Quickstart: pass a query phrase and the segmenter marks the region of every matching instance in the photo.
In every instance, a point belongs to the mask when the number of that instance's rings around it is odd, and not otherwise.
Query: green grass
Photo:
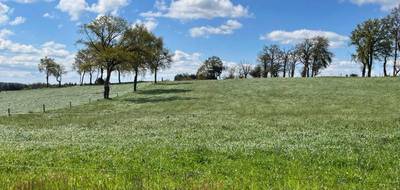
[[[168,83],[142,87],[139,93],[122,96],[109,101],[101,101],[66,109],[55,110],[45,114],[30,114],[7,117],[0,117],[0,187],[23,189],[37,188],[42,189],[256,189],[394,189],[400,187],[400,90],[400,81],[396,79],[367,79],[322,78],[318,79],[282,79],[209,81]]]
[[[7,115],[8,113],[7,109],[10,108],[12,113],[16,114],[38,112],[42,112],[42,105],[45,104],[47,110],[53,110],[68,107],[70,101],[74,106],[89,103],[89,101],[95,101],[103,98],[103,86],[76,86],[74,87],[59,88],[39,89],[34,90],[12,91],[6,91],[0,92],[0,115]],[[133,88],[131,84],[125,84],[121,85],[113,85],[112,88],[111,97],[116,97],[118,93],[118,95],[125,94],[132,91]]]

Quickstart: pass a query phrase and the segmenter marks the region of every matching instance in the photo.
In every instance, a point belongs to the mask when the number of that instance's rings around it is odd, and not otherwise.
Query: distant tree
[[[312,54],[311,77],[315,77],[319,74],[320,70],[326,68],[331,64],[333,56],[333,54],[329,49],[329,41],[327,38],[323,37],[318,37],[318,36],[312,39],[313,44],[311,52],[312,52]]]
[[[356,56],[363,56],[361,57],[357,57],[356,60],[362,60],[367,59],[367,63],[366,67],[367,71],[367,76],[370,77],[372,76],[372,70],[373,64],[375,59],[379,58],[382,54],[383,47],[387,45],[387,35],[384,31],[384,26],[381,20],[377,19],[370,19],[361,24],[357,25],[356,29],[352,32],[351,37],[351,44],[354,45],[357,51]]]
[[[298,64],[298,58],[297,54],[295,50],[292,50],[285,53],[288,55],[288,76],[292,78],[294,78],[297,64]]]
[[[231,67],[227,67],[226,70],[228,71],[228,75],[224,78],[227,79],[234,79],[236,78],[237,66],[229,66]]]
[[[96,57],[100,60],[96,63],[98,63],[99,68],[106,70],[107,75],[104,81],[104,98],[109,100],[110,96],[110,81],[112,72],[116,69],[116,66],[122,63],[121,58],[125,57],[125,50],[120,46],[121,42],[120,38],[127,29],[127,21],[121,18],[107,15],[105,16],[101,16],[97,18],[88,24],[83,25],[80,32],[84,35],[84,39],[79,40],[79,42],[87,46],[87,48],[92,49],[95,53]]]
[[[148,62],[148,66],[150,70],[154,75],[154,84],[157,84],[157,74],[159,70],[165,69],[170,67],[172,62],[172,56],[169,51],[169,50],[164,47],[163,39],[161,38],[155,38],[155,45],[152,51],[152,57],[149,63]]]
[[[269,46],[265,46],[262,51],[259,55],[258,58],[259,62],[263,65],[263,71],[262,76],[267,79],[269,72],[271,75],[271,77],[278,77],[281,70],[282,69],[281,60],[283,52],[282,51],[277,45],[273,45]]]
[[[261,65],[256,65],[251,71],[249,74],[254,78],[261,78],[263,73],[263,69]]]
[[[221,76],[222,72],[225,68],[222,61],[219,57],[215,56],[208,58],[201,66],[198,70],[197,75],[199,79],[213,80],[217,80]]]
[[[239,68],[239,72],[240,76],[246,79],[247,79],[249,74],[251,73],[252,69],[251,63],[250,65],[248,62],[244,61],[243,60],[240,64]]]
[[[58,83],[58,87],[61,87],[62,80],[62,76],[67,73],[65,67],[63,65],[57,64],[56,64],[54,69],[53,72],[54,72],[53,74],[56,79],[56,80]]]
[[[398,5],[398,6],[394,8],[388,16],[383,19],[383,20],[386,24],[388,35],[389,35],[388,40],[391,41],[391,45],[393,61],[393,76],[397,76],[400,71],[399,65],[398,62],[398,57],[400,38],[400,5]]]
[[[96,61],[97,61],[95,56],[93,52],[88,49],[81,49],[83,50],[79,50],[75,58],[75,62],[73,64],[73,69],[81,76],[80,83],[82,86],[84,82],[84,78],[87,72],[89,75],[89,84],[92,85],[93,83],[92,81],[94,72],[95,72],[97,67],[95,66],[97,65]]]
[[[46,86],[49,87],[49,77],[55,73],[56,65],[57,65],[53,58],[48,58],[46,55],[46,57],[40,60],[40,64],[38,66],[39,71],[45,73],[46,77]]]
[[[176,81],[181,81],[192,80],[196,80],[197,78],[198,77],[194,74],[189,74],[185,73],[183,74],[177,74],[174,79]]]
[[[303,70],[301,74],[302,77],[309,77],[310,75],[310,66],[312,58],[312,55],[313,43],[311,39],[305,39],[304,41],[296,45],[296,51],[295,49],[298,58],[303,65]]]

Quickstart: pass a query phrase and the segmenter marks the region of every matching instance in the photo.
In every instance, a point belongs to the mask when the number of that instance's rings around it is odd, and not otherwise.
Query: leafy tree
[[[58,87],[61,87],[62,77],[63,75],[67,73],[65,67],[63,65],[57,64],[56,64],[53,71],[54,72],[53,74],[56,79],[56,80],[58,83]]]
[[[367,57],[368,61],[366,67],[367,65],[367,76],[371,78],[373,64],[374,60],[380,57],[382,54],[383,47],[387,45],[387,41],[386,39],[387,35],[384,31],[384,26],[381,20],[377,19],[370,19],[361,24],[357,25],[356,29],[352,32],[351,37],[351,44],[355,46],[357,50],[357,55],[361,55],[363,56],[356,59],[357,60],[362,60]]]
[[[288,57],[288,76],[292,78],[294,77],[297,64],[298,64],[298,58],[297,54],[295,50],[293,50],[286,52],[286,53]]]
[[[124,49],[120,46],[121,42],[120,38],[127,29],[127,23],[124,19],[117,17],[107,15],[105,16],[101,16],[97,18],[91,22],[82,26],[81,33],[85,36],[79,42],[87,46],[87,48],[92,49],[99,60],[98,65],[101,69],[105,69],[107,75],[104,81],[104,98],[109,100],[110,94],[110,81],[112,72],[116,69],[116,66],[122,63],[121,59],[125,57],[124,53],[125,53]]]
[[[396,7],[395,7],[388,16],[383,19],[383,20],[386,24],[386,25],[388,32],[389,38],[387,38],[391,41],[391,45],[393,60],[393,76],[397,76],[400,71],[400,69],[398,63],[398,58],[400,38],[400,5]]]
[[[263,65],[263,71],[262,76],[267,79],[269,72],[271,75],[271,77],[278,77],[281,70],[282,69],[281,60],[283,52],[277,45],[273,45],[269,46],[265,46],[262,51],[259,55],[258,58],[259,62]]]
[[[46,55],[46,57],[40,60],[40,65],[39,63],[38,68],[40,72],[44,72],[46,76],[46,86],[49,87],[49,77],[55,73],[56,65],[57,65],[53,58],[48,58]]]
[[[225,68],[222,61],[219,57],[215,56],[208,58],[201,66],[198,70],[197,75],[199,79],[213,80],[217,80],[221,76],[222,72]]]
[[[330,65],[332,61],[333,53],[329,51],[329,41],[327,38],[323,37],[316,37],[312,39],[313,44],[312,49],[312,58],[311,75],[312,77],[316,77],[319,73],[321,69],[326,68]]]
[[[301,72],[301,76],[304,77],[309,77],[310,75],[310,66],[312,58],[313,42],[311,39],[305,39],[304,41],[298,44],[297,43],[295,50],[298,58],[303,65],[303,71]]]
[[[170,67],[172,62],[172,56],[169,51],[168,49],[164,48],[164,44],[162,38],[155,38],[155,45],[152,51],[152,57],[148,65],[148,66],[150,70],[154,75],[154,83],[157,84],[157,72],[162,69],[165,69]]]
[[[83,86],[85,74],[87,73],[89,74],[90,84],[91,85],[93,84],[92,79],[93,79],[93,75],[96,70],[96,65],[98,65],[96,61],[97,61],[93,51],[92,51],[88,49],[81,49],[83,50],[79,50],[75,58],[75,62],[73,64],[73,69],[77,71],[77,72],[81,77],[80,82]]]
[[[153,58],[154,48],[157,42],[156,37],[151,33],[150,33],[144,25],[136,25],[136,26],[125,31],[122,38],[122,43],[127,55],[125,62],[125,65],[128,70],[133,71],[134,75],[134,91],[137,91],[137,87],[138,79],[139,72],[145,72],[146,68],[148,67],[148,63],[150,63],[154,57]]]
[[[263,69],[261,65],[256,65],[251,71],[249,74],[254,78],[261,78],[263,73]]]

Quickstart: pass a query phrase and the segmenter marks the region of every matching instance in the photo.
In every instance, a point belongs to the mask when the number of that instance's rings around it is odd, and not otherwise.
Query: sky
[[[176,73],[195,73],[200,64],[210,56],[219,56],[225,64],[231,66],[243,62],[257,64],[257,56],[265,45],[277,44],[285,49],[289,49],[305,38],[319,35],[327,37],[330,41],[330,49],[335,55],[332,65],[321,73],[322,76],[343,76],[347,74],[360,73],[360,65],[351,61],[351,55],[354,51],[353,47],[349,46],[349,36],[356,25],[370,18],[380,18],[388,14],[392,8],[399,4],[400,0],[0,0],[0,81],[28,83],[45,82],[45,76],[39,72],[37,66],[42,58],[46,56],[54,58],[57,62],[66,66],[68,72],[64,78],[64,82],[79,82],[79,76],[72,70],[75,54],[82,47],[76,43],[83,36],[78,32],[81,25],[89,22],[100,15],[111,14],[125,18],[132,24],[143,24],[158,36],[163,37],[166,47],[174,54],[172,68],[159,72],[159,78],[172,79]],[[378,62],[373,71],[374,75],[382,75],[382,68]],[[132,80],[131,74],[126,74],[123,78],[124,82]],[[152,78],[150,74],[143,75],[141,80],[148,80]],[[115,73],[112,80],[116,80]]]

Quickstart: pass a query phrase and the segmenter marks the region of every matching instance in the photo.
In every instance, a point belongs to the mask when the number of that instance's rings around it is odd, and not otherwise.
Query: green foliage
[[[0,118],[0,161],[0,189],[10,189],[34,186],[39,189],[317,189],[396,189],[399,185],[400,123],[398,113],[398,90],[400,86],[399,79],[325,78],[310,79],[274,79],[179,82],[145,86],[137,93],[67,109],[51,111],[45,114],[29,114]],[[18,91],[12,97],[21,97],[32,92]],[[19,98],[5,101],[18,103]],[[55,93],[44,89],[39,92]],[[29,98],[32,102],[40,98]],[[88,92],[82,92],[84,98]]]
[[[222,72],[225,68],[222,61],[219,57],[215,56],[208,58],[200,67],[197,72],[197,78],[200,80],[215,80],[221,77]]]

